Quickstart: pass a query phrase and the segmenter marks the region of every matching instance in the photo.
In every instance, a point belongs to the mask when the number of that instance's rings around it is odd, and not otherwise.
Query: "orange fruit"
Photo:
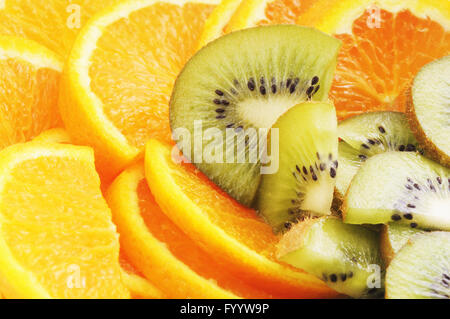
[[[335,78],[330,94],[337,108],[338,116],[342,119],[362,112],[383,110],[404,111],[406,106],[405,93],[414,76],[422,66],[435,59],[450,54],[450,1],[430,0],[402,1],[398,0],[380,0],[336,1],[331,4],[329,0],[320,0],[299,18],[298,23],[312,25],[342,40],[343,46],[340,52]]]
[[[147,145],[145,159],[146,177],[156,201],[167,216],[195,241],[209,252],[210,256],[219,262],[228,265],[228,270],[244,278],[255,286],[278,296],[293,298],[331,297],[337,295],[318,279],[306,273],[275,261],[275,247],[278,239],[272,232],[271,228],[256,216],[255,212],[240,205],[222,191],[191,165],[176,165],[171,156],[171,147],[156,140],[150,140]]]
[[[71,144],[71,140],[70,137],[65,129],[61,128],[53,128],[55,129],[50,129],[43,132],[33,139],[34,142],[50,143]]]
[[[130,263],[127,257],[121,252],[119,261],[122,269],[122,280],[124,284],[129,290],[132,298],[135,299],[160,299],[164,298],[164,294],[157,288],[152,284]]]
[[[150,138],[154,137],[167,141],[171,140],[168,103],[175,79],[188,58],[195,52],[199,35],[206,19],[219,1],[215,0],[135,0],[120,2],[104,10],[89,22],[81,32],[75,43],[67,63],[63,78],[60,107],[67,130],[76,144],[85,144],[94,147],[99,164],[98,168],[107,176],[115,175],[143,154],[144,144]]]
[[[12,144],[29,141],[45,130],[63,125],[58,110],[57,102],[62,64],[58,57],[49,50],[33,41],[7,36],[0,36],[0,150]]]
[[[269,298],[271,294],[262,292],[254,288],[235,277],[228,274],[230,270],[216,262],[207,254],[165,215],[158,206],[146,182],[143,164],[137,164],[126,170],[115,180],[108,191],[107,198],[113,213],[113,219],[119,229],[121,246],[124,252],[132,263],[151,282],[160,289],[170,298],[235,298],[239,296],[249,298]]]
[[[6,298],[127,298],[130,294],[122,282],[119,261],[119,242],[115,227],[111,219],[111,213],[100,191],[100,180],[95,170],[93,150],[86,147],[30,142],[25,144],[17,144],[4,149],[0,154],[0,291]]]
[[[9,35],[13,35],[34,40],[50,49],[63,59],[67,56],[80,29],[94,13],[118,0],[80,0],[74,1],[68,0],[64,1],[58,0],[0,0],[0,34]]]
[[[205,27],[201,36],[199,46],[201,47],[205,45],[209,42],[222,35],[240,29],[256,26],[270,24],[278,24],[295,23],[300,14],[307,10],[316,0],[224,0],[213,12],[206,22]]]

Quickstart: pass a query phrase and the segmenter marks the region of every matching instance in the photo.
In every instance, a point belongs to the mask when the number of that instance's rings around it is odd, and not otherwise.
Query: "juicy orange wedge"
[[[334,83],[329,96],[334,100],[340,120],[363,112],[384,110],[405,111],[405,92],[413,78],[422,66],[438,58],[450,54],[450,1],[422,0],[415,1],[361,0],[355,1],[351,0],[339,1],[330,4],[329,0],[320,0],[301,16],[298,23],[312,25],[342,40],[343,46],[340,52]]]
[[[227,268],[217,263],[166,216],[157,205],[145,179],[143,165],[135,165],[123,172],[114,182],[108,191],[107,199],[113,213],[113,218],[121,235],[120,240],[122,249],[132,263],[144,276],[166,295],[172,298],[235,298],[239,296],[249,298],[267,298],[272,296],[268,293],[263,293],[230,274]]]
[[[278,239],[272,232],[269,226],[263,222],[256,216],[255,212],[240,205],[223,192],[192,166],[175,164],[171,156],[171,147],[156,140],[150,140],[147,145],[145,159],[147,181],[156,200],[165,214],[169,217],[188,235],[206,249],[213,258],[229,266],[228,271],[236,274],[250,282],[255,286],[270,292],[275,295],[287,298],[300,298],[331,297],[337,295],[317,279],[299,270],[295,270],[289,266],[275,262],[274,251]]]
[[[0,291],[6,298],[128,298],[130,294],[122,282],[119,261],[119,242],[115,227],[111,220],[111,213],[100,191],[100,180],[95,170],[93,153],[91,148],[56,144],[29,143],[9,146],[0,153]]]
[[[155,137],[167,141],[171,140],[168,103],[173,85],[178,74],[186,62],[195,52],[199,35],[206,19],[219,1],[215,0],[168,0],[162,1],[146,0],[120,1],[101,12],[86,25],[78,37],[68,60],[63,79],[60,107],[66,128],[76,144],[90,145],[95,149],[99,170],[107,176],[114,176],[143,153],[144,145],[149,138]]]
[[[79,0],[75,1],[69,0],[65,1],[59,0],[0,0],[0,34],[12,35],[30,39],[35,41],[55,52],[58,56],[64,59],[68,54],[78,33],[83,25],[98,11],[118,0]]]
[[[127,257],[121,252],[120,257],[120,263],[122,270],[122,278],[124,285],[128,288],[133,299],[161,299],[165,297],[163,293],[151,283],[132,265]]]
[[[8,36],[0,36],[0,150],[12,144],[29,141],[45,130],[62,125],[57,104],[60,77],[62,69],[62,63],[54,53],[42,46],[32,41]]]

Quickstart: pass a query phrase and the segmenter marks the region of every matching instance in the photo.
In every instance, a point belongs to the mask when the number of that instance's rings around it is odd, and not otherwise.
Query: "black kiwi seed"
[[[288,78],[290,79],[287,79],[286,84],[286,88],[289,88],[292,82],[292,79]]]
[[[328,280],[328,276],[324,273],[323,272],[322,277],[323,281],[327,282]]]
[[[391,218],[393,221],[397,221],[401,220],[401,216],[398,214],[393,214],[391,217]]]
[[[333,163],[336,169],[338,168],[339,164],[339,163],[336,159]]]
[[[372,145],[375,145],[376,143],[374,140],[370,139],[368,139],[368,143]]]
[[[329,153],[328,158],[330,161],[333,159],[333,154],[331,153]]]
[[[416,228],[418,226],[416,222],[415,224],[414,222],[410,224],[411,229],[412,228]]]
[[[308,175],[308,171],[304,165],[303,167],[303,173],[306,175]]]
[[[312,179],[315,181],[319,180],[318,179],[317,174],[316,176],[315,172],[312,172]]]
[[[255,83],[253,78],[250,78],[247,85],[249,89],[249,90],[254,91],[255,89]]]
[[[309,96],[311,96],[314,90],[314,88],[315,87],[311,86],[307,89],[306,94]]]
[[[404,186],[409,190],[413,190],[413,187],[411,185],[407,184]]]
[[[213,102],[218,105],[221,105],[221,100],[219,99],[214,99]]]
[[[296,165],[296,169],[300,174],[301,172],[301,171],[298,165]]]
[[[217,118],[215,119],[223,119],[227,117],[224,115],[220,115],[215,117]]]
[[[417,190],[421,190],[420,186],[416,183],[413,185]]]
[[[406,147],[406,151],[410,152],[415,151],[416,151],[416,147],[413,145],[412,144],[408,144]]]
[[[233,123],[231,123],[227,125],[226,128],[231,128],[236,124]]]
[[[416,206],[412,204],[408,204],[407,207],[410,208],[416,208]]]
[[[316,155],[316,156],[320,161],[321,158],[319,152],[317,152]]]
[[[277,87],[276,84],[273,84],[271,87],[272,92],[274,95],[277,91]]]
[[[400,145],[398,149],[400,149],[398,150],[402,152],[405,151],[405,146],[404,145]]]
[[[260,89],[260,93],[263,95],[267,94],[266,93],[266,88],[263,86],[261,86]]]
[[[342,281],[346,281],[347,277],[347,275],[343,273],[343,274],[340,275]]]
[[[318,76],[314,76],[311,81],[311,85],[316,85],[319,81],[319,77]]]
[[[370,147],[368,145],[364,144],[361,145],[363,148],[370,149]]]
[[[336,176],[336,172],[335,168],[331,167],[330,170],[330,176],[333,178],[337,177]]]
[[[261,85],[265,85],[265,78],[263,77],[261,77],[260,80]]]
[[[406,214],[404,214],[404,218],[408,220],[412,220],[413,219],[413,215],[408,213]]]
[[[379,130],[382,134],[386,133],[386,132],[383,126],[379,126],[378,128]]]
[[[333,282],[337,282],[337,275],[335,274],[331,274],[330,276],[330,280]]]
[[[361,160],[366,160],[367,158],[367,156],[366,155],[360,154],[359,157]]]
[[[224,113],[226,111],[223,109],[216,109],[215,111],[220,114],[220,113]]]
[[[222,105],[226,106],[230,105],[230,102],[226,100],[223,100],[221,101]]]
[[[438,183],[441,185],[442,184],[442,180],[441,177],[437,176],[439,177],[436,178]]]
[[[292,224],[290,223],[285,223],[284,225],[287,230],[289,230],[292,226]]]
[[[320,88],[320,85],[317,85],[315,89],[313,94],[316,94]]]
[[[320,170],[323,171],[326,169],[326,164],[325,163],[321,163],[320,166]]]
[[[351,278],[353,277],[353,273],[351,270],[348,274],[348,277]]]
[[[217,89],[216,91],[215,89],[215,93],[219,96],[223,96],[224,94],[222,91]]]

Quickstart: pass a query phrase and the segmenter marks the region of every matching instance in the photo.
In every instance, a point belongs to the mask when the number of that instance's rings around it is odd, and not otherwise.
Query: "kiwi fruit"
[[[295,267],[300,268],[320,278],[329,286],[339,292],[356,298],[366,296],[377,296],[384,292],[383,287],[384,265],[379,250],[379,237],[377,233],[361,226],[345,224],[338,218],[330,216],[311,219],[307,219],[293,226],[288,232],[284,234],[278,245],[277,256],[281,262],[285,262]],[[374,284],[378,280],[378,285]]]
[[[271,140],[275,128],[278,133],[276,144],[278,148],[276,158],[277,164],[269,163],[273,167],[279,168],[275,173],[262,175],[261,183],[256,200],[256,208],[261,215],[273,228],[275,232],[285,231],[291,227],[291,223],[308,216],[315,215],[329,215],[330,211],[338,168],[337,153],[337,125],[336,110],[331,102],[303,102],[290,109],[279,118],[270,132],[268,145],[272,145]]]
[[[413,235],[424,232],[421,230],[404,225],[401,225],[393,223],[387,224],[382,226],[380,237],[381,242],[380,246],[381,250],[381,254],[386,265],[389,265],[392,260],[396,254],[408,241]]]
[[[373,156],[363,165],[353,179],[346,195],[343,207],[343,218],[346,223],[357,224],[385,224],[389,222],[406,225],[413,228],[444,230],[450,230],[450,169],[443,166],[417,153],[409,152],[388,152]]]
[[[258,144],[250,133],[263,128],[269,130],[281,114],[300,102],[309,100],[320,101],[327,99],[337,61],[337,57],[341,41],[315,29],[294,25],[275,25],[245,29],[228,34],[210,43],[197,52],[186,64],[176,81],[170,102],[170,122],[175,141],[186,159],[192,162],[207,176],[220,187],[241,203],[248,206],[253,203],[261,178],[261,159],[251,160],[249,154],[253,154]],[[220,137],[208,139],[204,138],[205,133],[214,131],[223,133]],[[205,151],[212,149],[213,160],[202,160]],[[245,160],[239,160],[236,149],[244,149]],[[261,154],[259,146],[256,151]]]
[[[377,112],[367,113],[355,116],[341,122],[338,127],[338,135],[340,139],[339,148],[339,159],[340,169],[336,183],[336,189],[338,198],[342,200],[352,179],[364,162],[371,157],[377,154],[392,151],[409,152],[421,151],[418,146],[418,143],[409,127],[408,121],[403,113],[387,111]]]
[[[410,88],[407,92],[407,115],[414,133],[418,140],[430,156],[437,161],[450,168],[450,140],[449,136],[450,126],[450,56],[446,56],[438,60],[436,60],[424,66],[416,76]]]
[[[399,251],[392,261],[387,270],[386,277],[386,298],[391,299],[450,299],[450,232],[432,232],[428,233],[414,235]]]

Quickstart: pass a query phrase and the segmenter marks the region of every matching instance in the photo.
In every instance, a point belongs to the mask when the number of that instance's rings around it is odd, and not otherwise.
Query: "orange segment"
[[[336,295],[319,280],[303,272],[275,262],[274,251],[278,240],[269,227],[256,216],[254,211],[242,207],[214,185],[203,175],[192,166],[175,164],[171,157],[171,150],[169,146],[155,140],[150,140],[147,145],[146,154],[146,177],[152,192],[164,213],[169,217],[187,234],[207,250],[214,259],[228,266],[228,270],[251,282],[258,287],[279,296],[297,298],[331,297]]]
[[[12,144],[29,141],[44,130],[62,125],[57,105],[60,75],[62,68],[62,64],[56,55],[47,49],[32,41],[14,37],[0,36],[0,150]]]
[[[113,216],[121,235],[121,246],[131,262],[155,285],[171,298],[235,298],[239,296],[250,298],[269,298],[271,294],[262,292],[254,288],[235,277],[228,274],[228,269],[216,262],[207,254],[179,228],[167,218],[156,203],[145,179],[143,165],[137,165],[128,169],[117,178],[109,189],[107,198],[113,212]]]
[[[199,35],[206,19],[218,2],[217,0],[203,0],[199,1],[179,0],[156,1],[152,0],[139,0],[137,1],[123,1],[105,10],[89,22],[76,42],[67,64],[60,105],[64,121],[69,132],[77,144],[85,144],[93,146],[98,156],[100,169],[111,175],[115,174],[126,166],[142,153],[145,142],[150,138],[155,137],[170,142],[171,136],[168,115],[168,103],[174,81],[186,61],[195,52]]]
[[[124,284],[130,291],[131,297],[134,299],[160,299],[164,298],[164,294],[157,288],[146,279],[129,261],[127,257],[121,252],[120,257],[120,263],[122,270],[122,279]]]
[[[443,1],[424,0],[407,2],[357,0],[359,1],[341,1],[330,6],[329,1],[325,0],[319,2],[298,19],[300,24],[312,24],[324,31],[333,34],[344,42],[340,53],[335,78],[330,94],[335,103],[340,120],[363,112],[384,110],[405,111],[405,92],[413,77],[422,66],[435,59],[450,54],[450,2]]]
[[[61,128],[57,128],[53,129],[47,130],[43,132],[35,138],[32,140],[35,142],[50,143],[71,144],[71,142],[70,137],[65,129]]]
[[[34,40],[52,50],[62,58],[67,56],[72,46],[75,39],[81,28],[95,12],[113,3],[118,0],[82,0],[72,1],[50,0],[0,0],[0,34],[13,35]]]
[[[0,291],[9,298],[125,298],[130,295],[121,280],[118,234],[111,220],[111,213],[100,192],[100,182],[94,166],[94,157],[91,149],[84,147],[30,142],[26,144],[18,144],[1,151],[0,157]]]

